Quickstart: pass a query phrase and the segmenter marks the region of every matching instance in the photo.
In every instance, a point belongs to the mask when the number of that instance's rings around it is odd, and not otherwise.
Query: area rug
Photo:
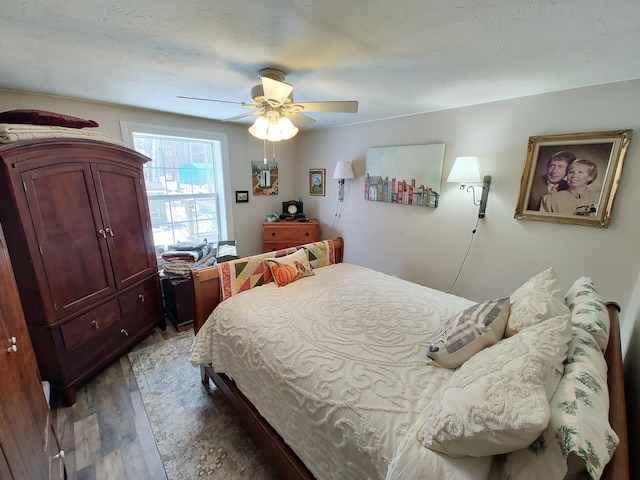
[[[201,384],[199,369],[190,365],[188,353],[194,333],[190,330],[163,342],[130,352],[128,356],[136,379],[166,473],[169,480],[191,480],[199,478],[216,479],[244,479],[277,480],[277,475],[238,422],[225,400],[212,383],[208,388]]]

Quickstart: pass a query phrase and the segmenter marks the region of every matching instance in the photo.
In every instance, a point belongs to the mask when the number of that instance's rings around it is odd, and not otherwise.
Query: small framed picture
[[[523,219],[603,227],[608,225],[616,192],[621,178],[623,164],[632,134],[632,130],[613,131],[537,136],[530,137],[527,152],[527,158],[521,181],[520,194],[514,217],[518,219]]]
[[[237,191],[235,192],[236,198],[236,203],[248,203],[249,201],[249,192],[247,191]]]
[[[313,196],[325,196],[325,185],[326,169],[309,169],[309,194]]]

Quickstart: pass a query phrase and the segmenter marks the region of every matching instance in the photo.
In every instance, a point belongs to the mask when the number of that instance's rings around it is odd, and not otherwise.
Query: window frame
[[[219,142],[220,148],[220,161],[214,162],[214,179],[218,202],[218,214],[220,221],[220,240],[235,239],[232,206],[229,156],[228,151],[228,139],[227,134],[216,132],[205,131],[125,121],[119,121],[123,140],[127,147],[135,150],[133,134],[138,133],[153,135],[177,137]]]

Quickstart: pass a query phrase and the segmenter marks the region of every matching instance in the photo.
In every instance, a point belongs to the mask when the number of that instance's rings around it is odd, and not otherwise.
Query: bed
[[[551,479],[561,467],[567,478],[586,467],[594,477],[629,479],[626,415],[617,304],[602,302],[587,276],[577,280],[562,300],[553,316],[536,325],[518,324],[521,309],[540,295],[526,290],[539,285],[555,286],[552,269],[540,273],[515,290],[510,298],[477,303],[358,266],[343,263],[344,239],[340,238],[255,256],[192,272],[195,298],[194,340],[191,362],[200,365],[203,383],[214,382],[283,479],[410,478],[535,478],[552,464],[556,470],[543,473]],[[609,387],[595,403],[606,410],[594,429],[607,432],[607,453],[574,448],[578,456],[554,439],[559,432],[551,427],[562,384],[571,387],[569,371],[584,357],[585,345],[602,357],[603,366],[597,370]],[[479,416],[476,403],[459,406],[467,396],[479,389],[491,390],[489,401],[496,404],[495,387],[488,389],[486,383],[500,385],[502,372],[510,369],[526,336],[531,335],[535,360],[524,362],[538,369],[512,370],[537,383],[532,390],[539,393],[516,399],[530,415],[516,415],[519,425],[497,431],[493,422]],[[484,333],[461,349],[434,348],[451,330],[452,321],[465,324],[473,311],[478,317],[494,311],[493,342]],[[297,265],[297,278],[283,280],[277,269],[304,254],[305,261]],[[467,407],[473,424],[462,432],[454,420]],[[596,322],[586,312],[596,304]],[[476,354],[468,347],[477,343],[482,345]],[[494,372],[486,365],[505,365]],[[586,408],[581,403],[573,409],[579,413]],[[543,400],[528,405],[536,395]]]

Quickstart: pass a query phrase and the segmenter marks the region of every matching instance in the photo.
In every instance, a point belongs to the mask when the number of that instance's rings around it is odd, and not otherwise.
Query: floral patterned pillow
[[[560,289],[559,284],[552,267],[550,267],[531,278],[510,295],[510,313],[505,332],[505,337],[510,337],[524,328],[556,316],[568,314],[569,310],[565,303],[564,297]]]
[[[549,425],[540,437],[527,448],[507,454],[504,467],[505,473],[513,480],[534,480],[542,478],[563,478],[586,471],[593,480],[601,477],[604,468],[611,458],[619,440],[608,421],[609,401],[607,386],[607,367],[603,354],[592,336],[581,328],[574,325],[564,372],[557,389],[550,402],[551,411]]]
[[[575,281],[565,296],[565,301],[571,312],[573,324],[579,326],[590,333],[598,344],[601,350],[605,351],[608,343],[610,324],[609,316],[606,305],[596,289],[590,277],[582,277]]]

